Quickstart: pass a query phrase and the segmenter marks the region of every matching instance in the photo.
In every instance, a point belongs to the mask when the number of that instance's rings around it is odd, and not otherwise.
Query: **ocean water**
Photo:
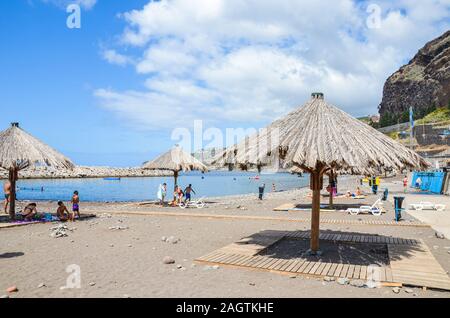
[[[79,191],[81,200],[87,202],[114,202],[156,200],[158,185],[167,182],[168,194],[173,188],[173,177],[143,177],[141,178],[123,178],[119,181],[113,181],[101,179],[91,179],[19,180],[17,196],[18,200],[32,200],[36,201],[47,200],[55,201],[59,200],[68,201],[75,190]],[[209,197],[242,194],[258,193],[258,188],[261,184],[266,183],[266,193],[272,191],[272,186],[274,182],[277,191],[294,189],[307,186],[309,182],[309,176],[301,177],[287,173],[280,173],[272,174],[262,173],[259,180],[253,179],[258,174],[249,172],[221,171],[202,174],[198,172],[193,172],[179,175],[178,183],[184,189],[190,182],[197,194],[193,197]]]

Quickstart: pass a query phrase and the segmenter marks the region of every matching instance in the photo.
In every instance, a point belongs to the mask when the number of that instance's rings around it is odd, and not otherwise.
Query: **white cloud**
[[[119,66],[124,66],[128,64],[132,64],[133,63],[133,59],[125,55],[119,53],[114,50],[110,49],[106,49],[102,51],[102,57],[107,61],[112,64],[121,65]]]
[[[366,9],[371,2],[344,0],[309,1],[305,0],[199,0],[195,1],[163,0],[150,2],[140,10],[134,10],[121,15],[128,24],[120,39],[124,47],[132,46],[141,53],[135,64],[136,72],[146,77],[145,90],[117,92],[113,89],[99,89],[96,93],[101,105],[146,129],[171,128],[197,118],[223,124],[253,123],[257,125],[268,122],[306,101],[312,91],[323,91],[327,99],[354,115],[365,115],[376,112],[381,99],[384,80],[406,60],[410,59],[420,47],[449,28],[450,0],[402,0],[395,3],[385,0],[376,2],[382,9],[380,28],[368,29],[366,23],[368,16]],[[126,56],[114,51],[108,60],[112,63],[126,65]]]

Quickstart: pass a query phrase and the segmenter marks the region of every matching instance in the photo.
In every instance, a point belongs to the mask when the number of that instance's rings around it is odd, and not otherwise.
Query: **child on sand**
[[[74,217],[74,213],[70,213],[67,208],[62,201],[60,201],[56,204],[58,204],[57,212],[56,213],[59,220],[64,222],[70,220],[68,221],[73,221]]]
[[[73,217],[75,217],[75,213],[77,214],[78,218],[80,218],[79,203],[80,202],[79,195],[78,191],[74,191],[74,193],[71,200],[72,205]]]

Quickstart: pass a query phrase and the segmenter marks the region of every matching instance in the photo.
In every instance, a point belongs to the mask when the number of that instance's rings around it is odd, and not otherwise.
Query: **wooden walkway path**
[[[20,227],[29,225],[44,224],[52,224],[60,222],[58,221],[45,222],[39,221],[34,221],[32,222],[19,222],[13,223],[15,222],[7,223],[0,223],[0,229],[4,229],[11,228]],[[94,214],[84,214],[78,219],[76,219],[76,221],[80,221],[96,217],[96,215]]]
[[[440,289],[450,290],[450,279],[444,270],[436,260],[424,243],[420,240],[374,235],[359,235],[340,233],[322,233],[320,239],[336,242],[351,243],[362,243],[383,244],[387,246],[390,264],[385,266],[372,266],[324,262],[320,261],[319,257],[317,261],[301,258],[276,258],[264,255],[257,255],[262,251],[283,238],[298,239],[309,239],[310,235],[308,231],[287,232],[279,231],[264,231],[227,246],[196,259],[197,262],[247,268],[257,270],[262,270],[292,275],[304,275],[316,277],[329,277],[365,280],[372,279],[386,286],[396,286],[407,285]]]
[[[246,220],[273,221],[290,222],[307,223],[311,223],[311,218],[297,218],[273,216],[242,215],[231,215],[203,213],[181,212],[167,212],[145,211],[127,211],[119,210],[117,211],[109,211],[109,213],[123,215],[140,215],[174,217],[192,217],[196,218],[219,219]],[[399,222],[388,220],[380,220],[374,219],[369,220],[341,219],[330,219],[324,218],[320,220],[321,224],[353,225],[384,226],[395,226],[418,227],[430,227],[427,224],[415,221],[413,222],[403,221]],[[101,213],[101,211],[89,210],[83,210],[88,213]]]

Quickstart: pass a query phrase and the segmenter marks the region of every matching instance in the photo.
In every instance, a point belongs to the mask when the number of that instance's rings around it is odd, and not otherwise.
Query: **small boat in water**
[[[110,181],[119,181],[122,179],[119,177],[106,177],[108,178],[103,178],[103,180]]]

